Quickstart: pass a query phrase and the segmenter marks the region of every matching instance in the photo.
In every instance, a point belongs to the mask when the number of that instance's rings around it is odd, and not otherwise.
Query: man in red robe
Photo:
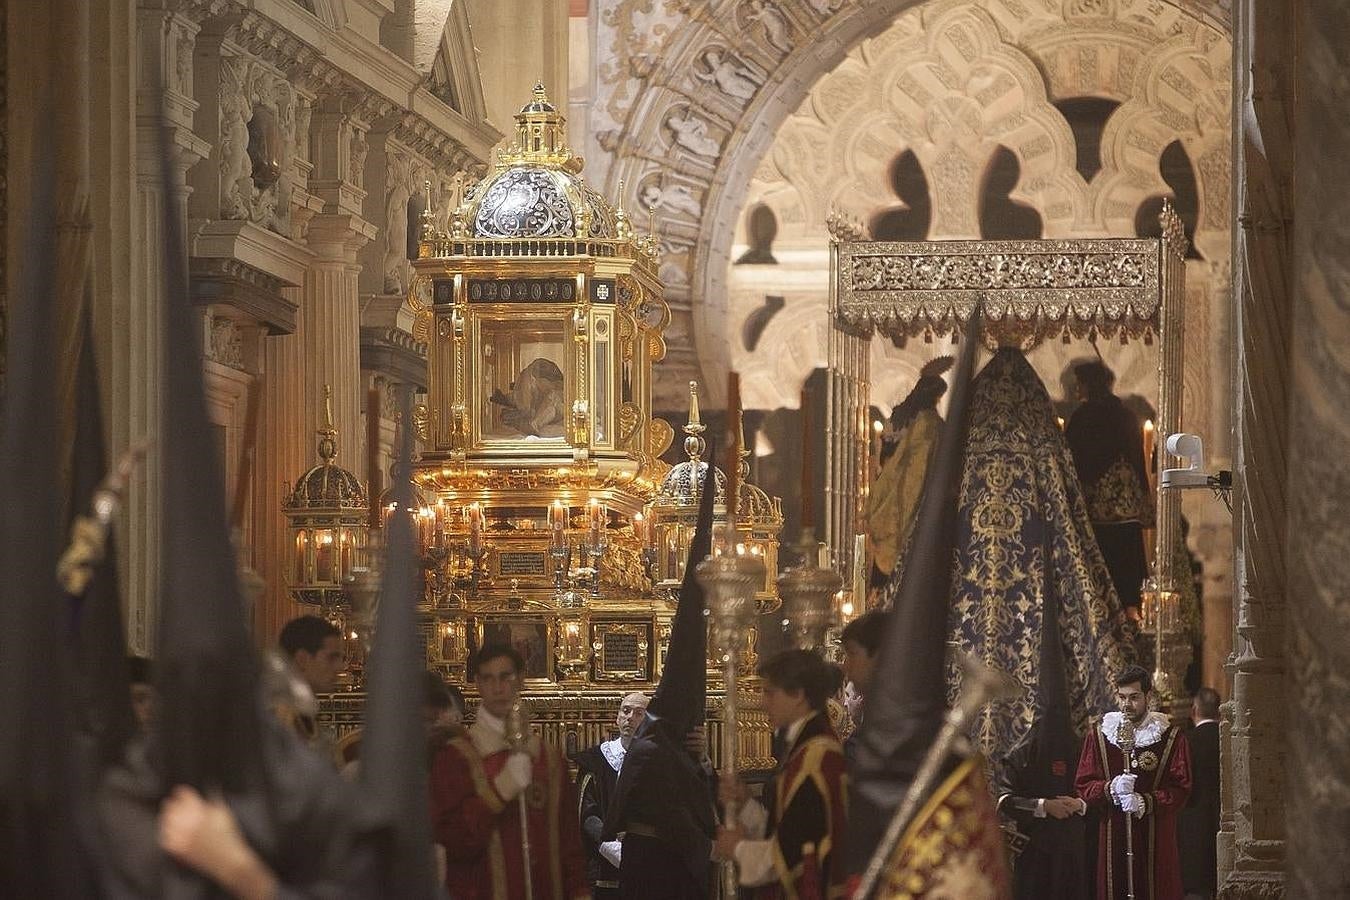
[[[1133,843],[1133,887],[1135,900],[1181,900],[1183,893],[1176,830],[1177,817],[1191,790],[1190,758],[1186,738],[1162,714],[1149,711],[1150,677],[1146,670],[1132,665],[1115,678],[1118,711],[1107,712],[1085,739],[1076,778],[1077,795],[1099,816],[1097,896],[1100,900],[1126,898],[1128,889],[1126,835],[1127,815],[1131,824]],[[1133,749],[1122,751],[1122,732],[1133,732]]]
[[[518,697],[524,664],[513,647],[488,645],[477,653],[469,668],[482,698],[475,722],[465,735],[450,740],[434,759],[430,781],[434,840],[447,849],[446,888],[458,900],[502,900],[525,897],[528,877],[535,900],[571,900],[590,897],[580,839],[576,798],[562,753],[531,735],[526,749],[513,749],[506,736],[505,720]],[[523,843],[523,834],[528,833],[530,862],[527,873]],[[528,832],[522,823],[522,796]]]

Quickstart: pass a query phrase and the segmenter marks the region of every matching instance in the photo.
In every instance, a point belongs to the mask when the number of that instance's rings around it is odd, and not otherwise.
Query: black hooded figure
[[[620,897],[647,900],[694,900],[708,896],[712,839],[717,828],[712,775],[685,747],[685,736],[705,719],[707,650],[703,592],[694,575],[695,568],[711,552],[711,526],[715,486],[712,463],[704,463],[697,527],[690,549],[662,677],[626,756],[604,826],[605,840],[623,836],[619,883]],[[716,458],[710,447],[707,459]]]
[[[1066,900],[1085,900],[1091,896],[1087,865],[1085,817],[1086,804],[1077,798],[1074,786],[1081,742],[1070,723],[1064,655],[1059,626],[1059,594],[1052,592],[1045,597],[1039,667],[1037,718],[1025,739],[1001,760],[998,788],[998,811],[1011,820],[1027,839],[1012,868],[1015,899],[1034,900],[1050,897]]]

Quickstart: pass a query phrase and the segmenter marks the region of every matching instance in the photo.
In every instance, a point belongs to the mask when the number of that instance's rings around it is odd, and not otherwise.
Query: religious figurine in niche
[[[708,126],[706,122],[686,110],[682,113],[674,112],[667,118],[666,123],[673,133],[675,142],[691,152],[704,157],[716,157],[720,149],[719,143],[708,135]]]
[[[566,410],[563,373],[556,363],[540,356],[527,365],[513,381],[508,393],[495,388],[489,402],[502,407],[500,422],[516,434],[527,437],[550,438],[562,437]]]
[[[748,100],[754,96],[761,83],[747,66],[738,64],[730,54],[725,55],[721,48],[711,48],[704,53],[703,60],[707,67],[706,72],[696,66],[694,70],[695,77],[706,83],[713,83],[726,95],[735,99]]]
[[[776,7],[761,0],[748,0],[748,11],[745,16],[746,24],[760,23],[763,25],[770,44],[785,53],[789,52],[792,48],[789,25],[785,17]]]

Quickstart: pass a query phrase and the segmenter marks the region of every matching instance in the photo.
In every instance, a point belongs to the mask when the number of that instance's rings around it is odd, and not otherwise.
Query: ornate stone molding
[[[198,303],[232,307],[237,315],[256,322],[269,334],[291,334],[297,329],[297,305],[283,296],[280,290],[290,284],[234,258],[206,258],[193,256],[189,261],[193,300]],[[223,352],[209,353],[207,357],[237,368],[242,367],[226,360],[231,354]],[[216,334],[211,330],[207,347],[217,348]]]

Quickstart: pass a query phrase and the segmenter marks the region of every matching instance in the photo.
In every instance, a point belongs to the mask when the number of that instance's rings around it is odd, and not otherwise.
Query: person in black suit
[[[1192,704],[1193,728],[1187,736],[1191,748],[1192,792],[1179,820],[1179,840],[1184,892],[1187,899],[1208,900],[1216,895],[1217,883],[1216,837],[1219,828],[1220,790],[1219,761],[1219,696],[1213,688],[1202,687],[1195,694]]]

